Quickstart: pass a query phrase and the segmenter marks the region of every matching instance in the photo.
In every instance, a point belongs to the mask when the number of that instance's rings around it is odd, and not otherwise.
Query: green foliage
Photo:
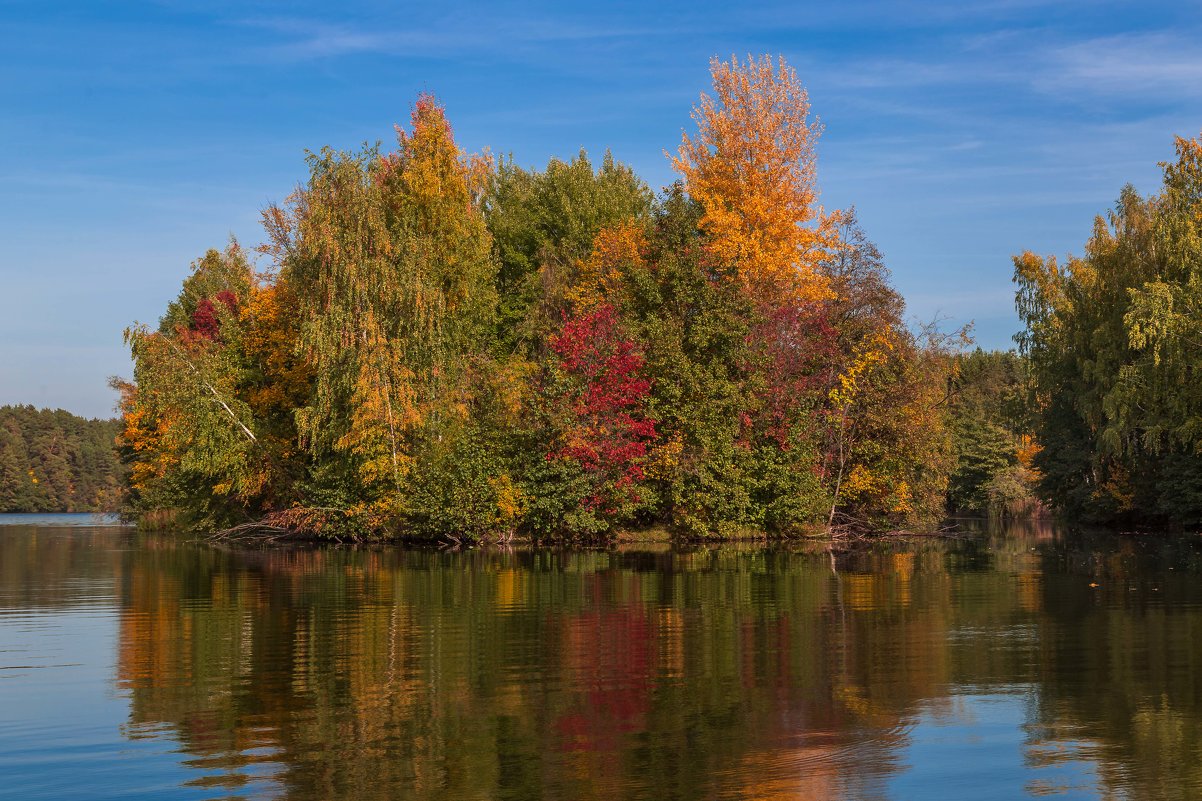
[[[1028,434],[1030,427],[1027,403],[1028,380],[1026,360],[1014,352],[986,352],[978,349],[959,358],[952,388],[949,423],[956,455],[956,467],[949,478],[948,503],[951,509],[979,514],[1030,511],[1035,501],[1033,484],[1036,477],[1029,464],[1020,464],[1020,456],[1026,458],[1024,448],[1030,450]]]
[[[244,304],[248,298],[254,279],[244,253],[236,241],[232,240],[225,252],[211,249],[191,267],[192,272],[185,280],[177,298],[170,303],[160,321],[158,332],[170,333],[190,327],[199,304],[229,290]]]
[[[1038,441],[1044,447],[1035,462],[1042,474],[1040,491],[1053,506],[1069,515],[1110,521],[1135,518],[1185,524],[1202,523],[1202,401],[1197,372],[1202,301],[1202,142],[1178,139],[1176,162],[1164,165],[1164,187],[1159,195],[1143,199],[1129,186],[1122,191],[1115,208],[1105,219],[1098,217],[1082,258],[1070,258],[1064,266],[1028,253],[1015,259],[1018,309],[1027,327],[1018,340],[1031,361]]]
[[[254,280],[253,270],[236,242],[223,253],[211,251],[193,265],[193,271],[155,331],[138,324],[125,331],[135,362],[134,384],[114,383],[121,392],[125,424],[120,443],[131,465],[129,506],[133,512],[169,508],[179,525],[223,526],[245,516],[246,508],[254,509],[270,472],[264,468],[263,453],[254,430],[258,427],[241,388],[247,368],[242,346],[244,323],[237,309],[246,307]],[[215,316],[216,335],[198,325],[197,310],[206,302]],[[224,293],[234,301],[211,303]]]
[[[88,512],[115,511],[120,503],[123,474],[114,444],[121,424],[116,420],[87,420],[61,410],[38,410],[31,406],[2,406],[0,410],[0,513],[35,512]]]
[[[739,288],[726,265],[714,262],[705,252],[699,229],[701,209],[676,185],[657,212],[647,265],[635,269],[627,279],[628,315],[645,345],[648,373],[654,376],[650,409],[663,443],[653,474],[661,512],[675,530],[690,536],[732,533],[739,528],[756,524],[751,490],[755,479],[750,450],[741,442],[742,414],[750,402],[745,379],[753,302]]]
[[[351,154],[325,149],[308,155],[309,179],[284,203],[263,212],[275,273],[257,276],[237,244],[201,258],[156,329],[138,325],[126,332],[136,363],[133,383],[123,385],[123,454],[131,466],[129,507],[144,521],[210,529],[261,525],[271,531],[357,539],[392,536],[460,542],[512,537],[601,541],[630,526],[657,525],[687,537],[729,536],[747,529],[791,536],[847,520],[866,527],[912,525],[942,510],[951,454],[943,403],[951,363],[949,341],[910,333],[879,253],[849,214],[821,215],[823,249],[772,263],[773,280],[751,280],[703,224],[703,207],[678,184],[656,199],[638,177],[607,154],[598,169],[584,155],[534,172],[460,152],[441,106],[422,96],[392,153],[373,145]],[[765,238],[732,217],[722,236]],[[795,224],[816,220],[814,209],[800,209]]]
[[[819,266],[834,295],[826,304],[828,323],[834,335],[833,351],[820,371],[823,392],[820,477],[831,496],[830,518],[877,530],[932,524],[945,513],[948,475],[955,465],[947,422],[947,383],[954,370],[954,353],[968,340],[965,330],[943,335],[933,324],[913,333],[904,321],[905,301],[888,285],[889,274],[878,249],[866,238],[853,210],[841,215],[839,231],[840,246]]]
[[[528,460],[523,471],[524,485],[528,490],[529,498],[523,517],[523,530],[538,540],[553,540],[562,539],[587,541],[607,538],[611,533],[611,525],[597,510],[582,502],[590,495],[591,485],[589,477],[579,463],[564,460],[540,458]]]
[[[590,255],[595,237],[602,229],[633,220],[646,221],[650,216],[654,196],[644,182],[628,167],[616,162],[608,151],[596,170],[583,150],[569,163],[553,158],[542,172],[522,169],[511,159],[500,161],[490,183],[483,207],[499,264],[497,283],[499,301],[496,324],[501,342],[510,349],[522,340],[529,346],[547,336],[564,308],[564,292],[574,279],[578,265]]]
[[[476,541],[501,532],[512,532],[512,522],[506,519],[499,502],[497,476],[503,472],[494,451],[477,438],[478,432],[465,432],[455,438],[450,447],[441,447],[421,460],[412,483],[413,489],[406,499],[407,534],[431,540],[449,535],[460,540]]]

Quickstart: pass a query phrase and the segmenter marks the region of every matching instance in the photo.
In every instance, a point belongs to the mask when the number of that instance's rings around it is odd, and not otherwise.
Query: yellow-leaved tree
[[[838,214],[826,215],[818,205],[815,146],[822,127],[809,117],[809,99],[795,72],[783,62],[765,56],[742,63],[738,59],[710,61],[715,96],[703,95],[693,115],[699,129],[694,137],[685,134],[678,154],[671,161],[683,177],[687,191],[705,209],[701,222],[716,256],[735,267],[740,278],[753,290],[782,292],[802,301],[826,298],[830,291],[817,266],[836,243],[834,227]]]
[[[415,103],[409,130],[398,128],[398,150],[384,154],[374,147],[355,154],[325,149],[309,156],[310,179],[284,207],[270,206],[263,216],[282,278],[294,296],[299,318],[299,347],[316,376],[311,399],[297,411],[299,434],[314,456],[334,465],[319,482],[338,500],[324,503],[382,519],[400,512],[411,493],[410,473],[449,447],[468,418],[472,362],[487,350],[496,301],[490,238],[479,206],[489,161],[460,151],[442,107],[425,95]]]

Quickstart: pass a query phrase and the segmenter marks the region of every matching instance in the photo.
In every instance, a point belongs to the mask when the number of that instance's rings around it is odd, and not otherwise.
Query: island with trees
[[[607,153],[597,165],[585,154],[535,170],[460,150],[443,108],[430,96],[419,97],[393,148],[310,152],[307,177],[289,198],[262,211],[266,243],[250,253],[235,242],[201,257],[157,325],[133,325],[126,334],[135,362],[133,381],[114,381],[121,394],[120,448],[129,469],[128,511],[146,525],[279,536],[460,542],[521,538],[565,542],[607,542],[624,530],[655,528],[683,538],[790,535],[841,530],[887,531],[933,525],[949,510],[1022,514],[1044,509],[1180,519],[1202,509],[1192,343],[1199,310],[1199,143],[1183,139],[1161,196],[1144,200],[1126,191],[1109,225],[1099,224],[1084,259],[1061,266],[1028,254],[1015,260],[1024,331],[1018,353],[967,352],[968,333],[911,324],[879,252],[851,211],[820,206],[815,148],[820,131],[801,83],[786,63],[766,58],[712,62],[713,89],[694,110],[695,128],[669,157],[680,179],[658,193]]]

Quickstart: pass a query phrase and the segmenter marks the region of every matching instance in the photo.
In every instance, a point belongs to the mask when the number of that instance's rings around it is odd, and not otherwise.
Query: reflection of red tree
[[[782,704],[788,701],[795,687],[791,662],[792,650],[792,620],[787,614],[777,618],[766,620],[743,620],[740,625],[740,649],[742,668],[740,672],[743,687],[749,689],[759,686],[770,687]]]
[[[594,577],[590,582],[598,611],[568,616],[562,619],[565,664],[576,699],[572,711],[557,720],[555,725],[563,750],[601,752],[615,755],[620,754],[623,734],[645,729],[657,667],[659,636],[656,623],[648,616],[652,613],[638,601],[638,583],[632,579],[628,585],[630,594],[619,608],[602,608],[606,582],[603,577]]]

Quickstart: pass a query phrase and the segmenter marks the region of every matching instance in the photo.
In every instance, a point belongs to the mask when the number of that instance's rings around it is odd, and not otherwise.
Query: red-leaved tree
[[[640,500],[636,484],[644,478],[642,463],[647,454],[647,444],[656,437],[655,421],[646,417],[645,409],[652,382],[640,374],[645,359],[635,343],[622,333],[614,306],[605,303],[589,313],[567,319],[561,332],[551,340],[562,388],[556,402],[560,433],[559,440],[545,458],[549,460],[561,459],[576,462],[591,479],[591,492],[581,503],[602,514],[611,515]]]
[[[759,415],[744,415],[744,436],[754,432],[776,441],[782,449],[788,450],[796,425],[815,425],[826,389],[832,378],[831,365],[835,364],[838,345],[837,332],[831,324],[822,305],[814,303],[784,305],[767,309],[748,335],[748,344],[758,378],[755,394],[759,407]]]
[[[195,337],[211,340],[219,339],[221,321],[213,301],[216,300],[226,306],[230,313],[236,315],[238,311],[238,300],[235,294],[228,290],[224,290],[209,298],[203,298],[197,305],[191,317],[189,329]]]

